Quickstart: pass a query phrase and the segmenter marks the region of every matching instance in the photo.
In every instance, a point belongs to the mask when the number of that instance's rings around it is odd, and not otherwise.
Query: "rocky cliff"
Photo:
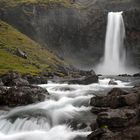
[[[0,18],[3,20],[8,22],[33,39],[45,45],[50,49],[69,62],[83,68],[88,68],[99,62],[103,55],[106,26],[106,20],[108,11],[124,11],[124,17],[126,29],[126,39],[125,46],[127,50],[128,54],[129,62],[133,63],[140,68],[140,56],[139,58],[140,50],[140,14],[140,5],[138,0],[99,0],[101,1],[93,0],[77,0],[71,1],[65,0],[65,2],[48,2],[48,0],[46,4],[43,0],[40,2],[31,2],[17,3],[14,5],[3,3],[0,9]]]

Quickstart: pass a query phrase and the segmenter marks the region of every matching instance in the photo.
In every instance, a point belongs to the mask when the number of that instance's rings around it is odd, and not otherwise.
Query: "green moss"
[[[108,126],[106,125],[102,125],[101,128],[104,129],[108,129]]]
[[[17,30],[13,28],[13,27],[2,21],[0,21],[0,73],[4,73],[10,70],[13,70],[18,71],[21,73],[27,73],[36,74],[43,70],[44,69],[47,71],[55,71],[59,65],[66,65],[65,63],[53,54],[48,51],[47,49],[42,47],[38,44]],[[23,51],[27,54],[27,59],[22,58],[15,55],[17,48],[21,49]]]

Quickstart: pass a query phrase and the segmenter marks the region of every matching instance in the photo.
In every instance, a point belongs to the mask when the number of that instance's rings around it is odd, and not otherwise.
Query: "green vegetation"
[[[11,26],[4,22],[0,20],[0,74],[5,73],[10,70],[19,71],[17,72],[24,73],[37,74],[43,70],[51,72],[56,71],[58,66],[62,66],[66,65],[65,63],[53,54],[46,49],[47,48],[42,47],[38,44],[26,36],[15,29]],[[18,48],[23,51],[27,54],[27,59],[18,56],[14,53],[16,52]]]

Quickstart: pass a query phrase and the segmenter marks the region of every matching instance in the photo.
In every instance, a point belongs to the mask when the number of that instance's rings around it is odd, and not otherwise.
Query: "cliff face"
[[[91,67],[99,61],[103,55],[104,48],[104,44],[106,28],[106,21],[108,11],[124,11],[124,17],[126,28],[126,46],[128,53],[129,58],[133,57],[135,65],[140,66],[140,56],[139,58],[140,50],[140,7],[138,0],[130,0],[126,1],[122,0],[101,0],[100,2],[95,0],[75,0],[75,3],[69,6],[65,6],[61,4],[55,3],[47,5],[45,4],[32,4],[34,3],[19,4],[15,6],[5,6],[0,8],[0,18],[3,20],[8,22],[33,39],[43,44],[47,44],[50,50],[55,52],[69,62],[79,67],[85,68]],[[132,58],[131,61],[133,63]]]

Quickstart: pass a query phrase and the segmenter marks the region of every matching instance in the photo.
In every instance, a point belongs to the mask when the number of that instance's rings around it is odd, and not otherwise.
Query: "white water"
[[[123,12],[109,12],[108,15],[108,19],[106,35],[105,44],[105,49],[103,61],[99,64],[97,65],[96,70],[97,73],[108,75],[125,74],[125,73],[132,74],[138,71],[133,68],[128,66],[127,63],[128,63],[126,59],[126,52],[124,47],[125,29],[122,13]]]
[[[70,127],[70,120],[76,120],[79,124],[84,122],[85,123],[90,123],[90,120],[96,119],[90,112],[89,102],[91,97],[93,97],[95,92],[105,90],[106,88],[121,87],[128,87],[126,83],[119,81],[115,81],[119,84],[115,86],[108,85],[108,82],[111,80],[108,78],[100,80],[98,84],[82,85],[70,85],[66,83],[65,84],[53,83],[51,82],[45,85],[40,85],[48,90],[50,94],[50,99],[46,99],[46,101],[39,103],[21,107],[14,108],[9,111],[5,112],[0,111],[0,140],[73,140],[76,136],[86,137],[90,133],[90,129],[88,128],[75,131]],[[70,90],[64,90],[68,88]]]

